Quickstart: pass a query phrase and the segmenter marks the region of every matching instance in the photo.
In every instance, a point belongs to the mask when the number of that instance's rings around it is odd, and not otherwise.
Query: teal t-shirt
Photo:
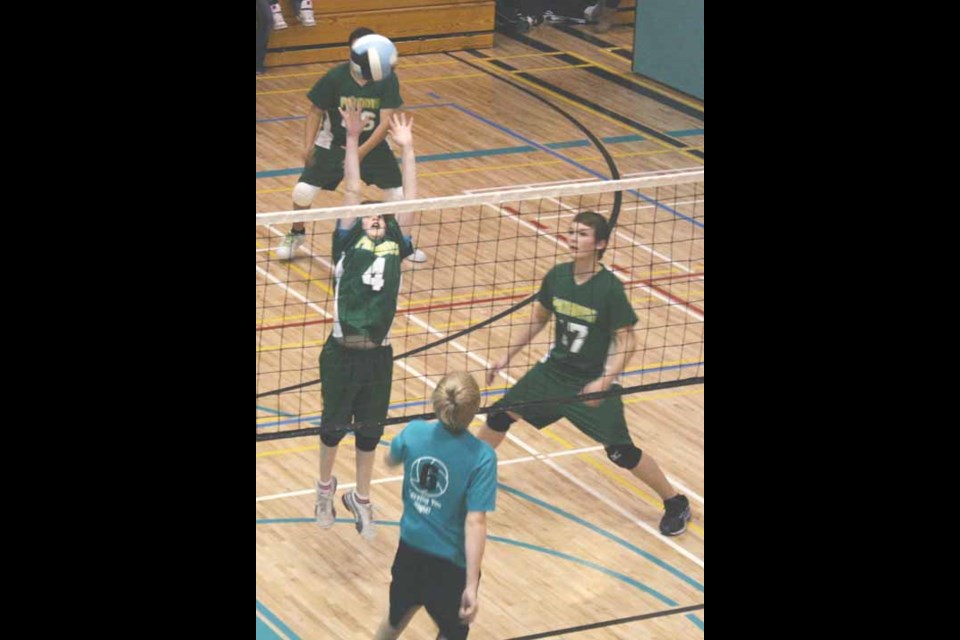
[[[404,507],[400,535],[404,542],[426,553],[449,560],[461,567],[465,567],[465,519],[469,511],[488,512],[494,510],[497,480],[497,458],[493,449],[468,431],[458,434],[451,433],[438,421],[415,420],[409,423],[391,442],[391,457],[404,465],[403,496]]]

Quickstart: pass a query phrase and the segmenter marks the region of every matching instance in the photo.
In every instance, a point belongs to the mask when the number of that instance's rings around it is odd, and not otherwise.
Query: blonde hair
[[[480,404],[480,389],[473,376],[465,372],[455,372],[447,375],[439,382],[432,395],[433,405],[438,418],[448,430],[454,433],[460,433],[466,430],[476,414]]]

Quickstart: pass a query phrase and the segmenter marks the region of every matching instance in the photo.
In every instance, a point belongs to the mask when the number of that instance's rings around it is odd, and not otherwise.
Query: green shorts
[[[299,180],[328,191],[335,191],[344,176],[344,166],[345,150],[335,146],[329,150],[315,145],[314,149],[313,164],[304,168]],[[369,185],[374,185],[382,189],[389,189],[402,186],[402,177],[397,160],[386,143],[382,143],[369,152],[362,161],[360,166],[361,180]]]
[[[321,427],[343,425],[365,422],[370,423],[383,421],[387,416],[391,392],[393,365],[393,346],[384,346],[366,350],[344,348],[330,335],[320,355],[321,391],[323,402]],[[380,424],[373,427],[366,427],[356,430],[360,435],[379,438],[383,435],[384,426]]]
[[[632,443],[625,420],[622,396],[618,395],[605,398],[597,408],[591,408],[580,402],[551,405],[545,404],[513,411],[539,430],[565,417],[582,432],[597,442],[606,446]],[[495,406],[556,398],[569,398],[578,395],[586,384],[595,378],[572,374],[561,369],[549,360],[539,363],[518,381]]]

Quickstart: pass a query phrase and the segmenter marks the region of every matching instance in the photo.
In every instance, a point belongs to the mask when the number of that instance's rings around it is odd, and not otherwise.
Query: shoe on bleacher
[[[604,0],[600,0],[597,4],[587,7],[584,11],[584,17],[588,23],[594,24],[594,31],[601,33],[608,32],[612,24],[615,10],[607,7]]]
[[[279,4],[271,5],[271,9],[273,17],[273,30],[280,30],[288,28],[281,11],[281,8]]]
[[[303,26],[315,26],[316,24],[313,9],[312,0],[303,0],[301,3],[300,9],[298,17]]]

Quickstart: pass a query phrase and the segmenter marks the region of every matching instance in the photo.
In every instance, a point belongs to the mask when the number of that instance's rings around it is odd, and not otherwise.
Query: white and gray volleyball
[[[395,44],[387,38],[378,34],[368,34],[356,40],[351,49],[351,63],[355,71],[365,79],[372,81],[380,81],[389,77],[397,60],[398,55]]]

